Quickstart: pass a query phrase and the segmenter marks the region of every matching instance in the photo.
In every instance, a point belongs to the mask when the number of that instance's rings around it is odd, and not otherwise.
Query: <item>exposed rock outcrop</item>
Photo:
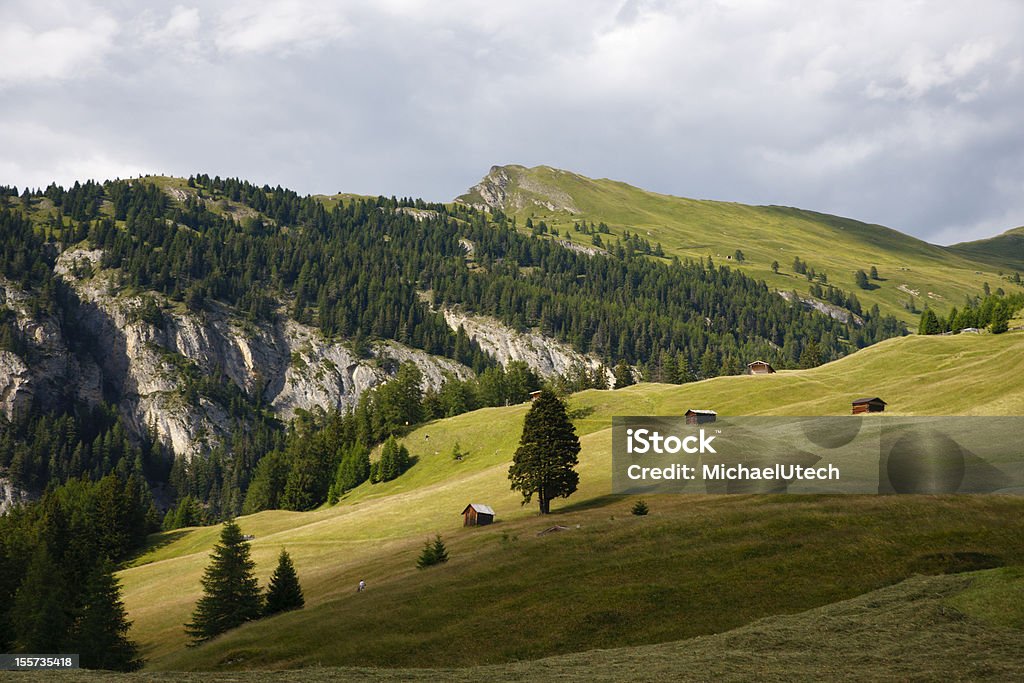
[[[814,309],[839,321],[845,323],[853,322],[854,325],[860,326],[864,324],[863,318],[846,309],[827,302],[824,302],[812,297],[808,297],[800,296],[800,302],[806,307]],[[788,301],[792,302],[793,298],[793,292],[787,291],[779,291],[778,294]]]
[[[493,166],[484,178],[456,201],[468,204],[479,210],[489,211],[497,209],[510,212],[515,212],[531,206],[539,206],[551,211],[565,211],[572,214],[580,213],[571,196],[566,192],[553,184],[545,182],[529,169],[519,165]],[[540,167],[540,169],[556,173],[567,173],[562,171]]]
[[[15,311],[20,327],[31,348],[32,364],[10,352],[0,352],[0,408],[7,417],[37,401],[56,403],[70,396],[94,404],[104,396],[117,403],[127,426],[139,436],[151,430],[177,454],[191,457],[204,452],[224,437],[233,424],[227,408],[201,392],[202,377],[230,383],[251,398],[259,397],[284,419],[301,410],[343,408],[353,405],[363,392],[387,380],[401,362],[412,361],[422,371],[424,387],[439,388],[447,373],[463,379],[472,375],[470,368],[391,341],[375,344],[367,358],[359,358],[346,344],[326,341],[317,330],[280,316],[274,322],[252,322],[236,316],[232,310],[215,304],[198,313],[153,295],[128,295],[120,293],[115,272],[101,271],[101,251],[69,250],[59,256],[55,269],[77,295],[77,305],[67,312],[81,338],[74,354],[54,319],[33,319],[23,305],[23,298],[8,284],[0,301]]]
[[[592,370],[601,367],[602,361],[596,357],[582,354],[569,346],[546,338],[538,331],[521,332],[513,329],[490,317],[472,315],[453,309],[446,309],[443,314],[450,328],[456,330],[461,326],[469,337],[477,342],[483,350],[491,354],[503,365],[511,361],[522,361],[543,377],[549,377],[565,373],[580,365]],[[614,378],[608,371],[609,382]]]

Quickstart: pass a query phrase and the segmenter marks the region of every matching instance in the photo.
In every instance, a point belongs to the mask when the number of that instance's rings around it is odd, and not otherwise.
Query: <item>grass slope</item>
[[[631,500],[609,496],[611,415],[619,414],[678,414],[687,407],[711,407],[728,414],[846,414],[850,397],[881,394],[896,412],[915,414],[1015,414],[1024,411],[1024,386],[1006,381],[1024,371],[1024,333],[998,336],[915,337],[891,340],[820,368],[762,377],[725,377],[684,386],[642,385],[614,392],[583,392],[570,401],[582,439],[580,491],[543,520],[508,490],[506,473],[527,406],[483,410],[423,426],[405,439],[417,464],[393,483],[359,487],[337,506],[308,513],[269,511],[240,519],[244,532],[256,535],[252,550],[264,585],[281,546],[289,548],[307,595],[307,609],[250,624],[199,648],[186,650],[182,628],[200,592],[199,579],[219,529],[205,528],[156,535],[151,550],[121,574],[134,633],[153,669],[277,668],[309,665],[463,666],[520,660],[603,647],[660,642],[725,631],[764,617],[822,606],[910,577],[928,555],[963,551],[990,554],[1007,564],[1024,564],[1024,500],[1001,497],[744,497],[666,496],[651,499],[652,514],[642,519],[627,514]],[[413,565],[424,540],[437,531],[445,536],[453,559],[446,565],[420,572]],[[470,500],[495,506],[499,522],[488,528],[463,530],[459,513]],[[449,455],[456,438],[469,457],[457,463]],[[535,533],[556,522],[570,530],[540,537]],[[367,579],[369,591],[355,594],[357,580]]]
[[[983,590],[992,600],[1019,601],[1019,577],[1014,581],[1006,570],[948,576],[921,576],[845,601],[791,615],[773,616],[718,635],[653,645],[589,651],[509,664],[442,669],[332,668],[311,667],[296,671],[246,673],[247,680],[278,682],[343,680],[352,681],[512,681],[535,680],[599,681],[643,680],[660,681],[752,680],[781,681],[822,678],[881,681],[934,680],[1014,680],[1024,666],[1024,630],[989,624],[986,618],[977,618],[972,605],[960,606]],[[118,681],[237,681],[238,673],[179,673],[111,674],[99,672],[51,673],[53,680]],[[10,674],[15,681],[35,674]]]
[[[652,243],[661,242],[667,254],[691,259],[713,257],[717,263],[737,266],[779,290],[806,293],[810,284],[805,277],[792,271],[794,257],[799,257],[818,272],[825,271],[831,284],[856,294],[866,309],[877,302],[881,309],[910,322],[917,319],[903,307],[912,294],[920,308],[927,304],[942,312],[962,304],[966,296],[979,295],[986,280],[993,287],[1015,288],[996,271],[1010,267],[1010,261],[996,263],[977,254],[984,252],[998,253],[1001,244],[974,251],[965,248],[949,249],[927,243],[886,227],[799,209],[681,198],[646,191],[621,182],[604,179],[597,180],[546,166],[529,168],[514,166],[500,167],[508,177],[505,206],[508,212],[520,216],[520,224],[529,216],[560,228],[563,238],[567,234],[575,241],[590,245],[590,236],[572,232],[573,220],[607,223],[618,237],[625,230],[639,234]],[[867,291],[856,288],[854,274],[859,268],[867,272],[874,264],[883,280],[872,283],[878,288]],[[459,199],[480,204],[482,197],[473,190]],[[739,248],[746,260],[738,264],[730,259]],[[781,264],[778,275],[770,270],[773,260]]]
[[[950,246],[949,250],[971,259],[988,263],[999,267],[1024,271],[1024,227],[1018,227],[991,238],[961,243]]]

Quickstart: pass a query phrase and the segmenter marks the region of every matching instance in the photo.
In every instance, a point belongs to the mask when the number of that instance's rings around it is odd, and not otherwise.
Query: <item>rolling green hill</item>
[[[807,292],[810,284],[804,275],[793,272],[794,256],[827,275],[829,283],[856,294],[866,309],[877,302],[882,311],[912,322],[916,317],[904,307],[912,296],[919,310],[927,304],[941,312],[962,304],[965,297],[979,295],[986,281],[993,287],[1015,288],[999,270],[1024,269],[1020,256],[1020,235],[1012,234],[946,249],[882,226],[794,208],[775,206],[752,206],[727,202],[689,199],[654,193],[616,181],[590,178],[545,166],[530,168],[514,165],[494,167],[485,179],[456,201],[499,209],[520,218],[520,226],[528,217],[558,228],[562,237],[589,246],[592,237],[573,231],[573,221],[604,222],[610,227],[613,240],[627,230],[653,243],[662,243],[666,254],[693,259],[712,257],[716,262],[738,266],[777,290]],[[853,276],[857,270],[869,271],[875,265],[881,279],[872,283],[872,290],[858,289]],[[1012,242],[1013,258],[1001,256]],[[745,258],[740,264],[734,259],[737,249]],[[774,260],[780,264],[779,273],[771,271]]]
[[[665,681],[748,681],[755,675],[759,680],[782,681],[820,678],[825,671],[833,678],[880,681],[929,680],[953,678],[967,680],[1012,680],[1024,665],[1024,638],[1020,610],[1011,609],[1012,620],[1005,619],[1006,605],[1019,606],[1024,577],[1019,570],[1002,569],[948,576],[921,576],[845,601],[791,615],[774,616],[716,635],[652,645],[597,650],[505,664],[442,669],[334,668],[310,667],[301,670],[245,673],[247,680],[280,682],[344,680],[351,681],[521,681],[525,680],[604,681],[638,680]],[[113,674],[98,672],[52,673],[53,680],[88,681],[237,681],[238,672],[147,672],[143,674]]]
[[[947,249],[953,252],[977,261],[989,263],[1002,269],[1024,270],[1024,227],[1018,227],[993,237],[974,241],[959,243],[951,246]]]
[[[645,518],[628,514],[632,500],[610,496],[610,417],[617,414],[678,414],[687,407],[712,407],[725,414],[844,415],[852,395],[881,394],[899,414],[1020,414],[1024,408],[1024,385],[1006,381],[1024,371],[1024,334],[892,339],[820,368],[761,377],[724,377],[683,386],[641,385],[613,392],[590,391],[573,396],[570,406],[582,438],[579,491],[568,501],[556,501],[556,515],[540,519],[508,490],[506,473],[527,406],[486,409],[425,425],[404,439],[418,462],[396,481],[356,489],[338,505],[307,513],[270,511],[239,519],[244,532],[256,535],[251,546],[264,584],[282,545],[294,557],[308,600],[304,610],[249,624],[196,649],[185,649],[183,626],[199,593],[199,579],[218,528],[180,530],[154,536],[151,549],[120,574],[134,631],[153,669],[280,668],[315,665],[464,666],[499,663],[593,649],[664,642],[734,629],[759,618],[817,608],[898,582],[931,565],[929,558],[953,552],[979,553],[998,564],[1024,565],[1024,501],[1011,497],[660,496],[648,499],[653,512]],[[444,535],[453,559],[446,565],[419,572],[413,565],[423,542],[436,532]],[[486,528],[463,530],[460,512],[467,502],[487,502],[498,511],[498,523]],[[456,439],[469,456],[457,462],[449,456]],[[567,530],[539,537],[536,533],[557,523]],[[367,593],[354,592],[360,578],[368,582]]]

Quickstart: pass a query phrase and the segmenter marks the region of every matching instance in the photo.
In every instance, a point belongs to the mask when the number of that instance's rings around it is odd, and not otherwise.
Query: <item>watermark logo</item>
[[[695,424],[682,417],[647,416],[613,418],[613,493],[843,493],[918,494],[971,493],[1024,494],[1024,421],[1024,417],[918,417],[880,416],[804,417],[716,417],[712,423]]]

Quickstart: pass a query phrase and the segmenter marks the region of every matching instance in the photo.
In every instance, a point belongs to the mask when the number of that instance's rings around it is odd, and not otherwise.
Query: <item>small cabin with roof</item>
[[[464,519],[464,526],[481,526],[491,524],[494,519],[494,512],[492,508],[486,505],[470,503],[462,512]]]
[[[887,404],[885,401],[877,397],[871,398],[861,398],[857,399],[852,402],[852,414],[872,413],[877,412],[883,412]]]
[[[703,409],[688,409],[684,415],[687,424],[695,425],[699,424],[712,423],[716,421],[717,415],[716,411]]]
[[[762,360],[756,360],[747,364],[748,372],[753,375],[766,374],[774,374],[776,371],[771,364]]]

